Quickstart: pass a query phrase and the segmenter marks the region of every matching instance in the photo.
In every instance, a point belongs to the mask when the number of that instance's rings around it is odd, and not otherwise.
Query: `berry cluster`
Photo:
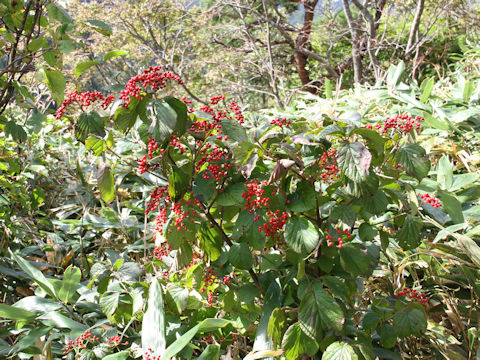
[[[144,173],[150,169],[150,167],[147,161],[147,155],[144,155],[141,159],[137,161],[138,167],[139,168],[137,170],[139,174],[143,174]]]
[[[160,187],[156,187],[150,196],[150,201],[151,202],[147,203],[147,207],[144,214],[148,215],[149,213],[158,209],[162,200],[166,202],[170,201],[170,197],[168,194],[168,183],[166,186]]]
[[[148,138],[148,158],[151,159],[153,158],[153,152],[158,149],[159,145],[153,138]],[[163,149],[159,150],[163,153],[164,151]]]
[[[157,245],[154,249],[154,255],[158,260],[162,261],[162,260],[164,256],[167,257],[171,254],[170,253],[172,250],[169,244],[164,242],[165,243],[162,243],[160,247],[157,247]]]
[[[219,104],[220,100],[225,100],[225,96],[224,95],[221,95],[213,97],[210,99],[210,103],[213,105]]]
[[[280,215],[280,210],[277,209],[276,212],[267,211],[267,215],[269,218],[268,222],[264,223],[263,226],[258,227],[259,232],[263,232],[266,237],[270,237],[274,244],[277,243],[277,245],[285,245],[285,243],[280,241],[281,237],[281,231],[288,219],[288,215],[284,210]]]
[[[114,347],[122,345],[126,346],[130,343],[127,341],[126,341],[123,343],[121,343],[121,337],[119,336],[112,336],[106,340],[106,344],[113,348]]]
[[[270,201],[270,197],[264,197],[265,190],[262,189],[262,185],[266,185],[266,181],[262,181],[262,183],[259,183],[258,179],[253,179],[246,182],[247,190],[241,195],[246,201],[245,206],[245,210],[249,210],[250,213],[254,213],[256,209],[260,208],[262,206],[267,207]]]
[[[429,204],[433,207],[436,208],[441,207],[442,205],[440,201],[436,198],[432,196],[427,193],[422,195],[419,192],[418,194],[423,201],[424,203]]]
[[[417,290],[411,289],[407,287],[404,288],[404,289],[396,294],[395,293],[395,297],[407,296],[412,300],[416,302],[418,302],[425,306],[428,303],[429,299],[424,292],[417,292]]]
[[[274,119],[270,121],[270,124],[273,125],[280,126],[278,127],[283,128],[283,126],[287,126],[286,127],[290,126],[291,123],[289,119],[288,122],[286,118],[281,118],[283,119],[277,118],[279,119]]]
[[[219,146],[206,143],[205,145],[199,152],[201,156],[195,165],[196,172],[200,172],[206,163],[207,164],[206,169],[202,175],[204,179],[215,179],[216,183],[221,183],[227,177],[229,169],[233,167],[228,149]]]
[[[148,348],[146,352],[144,354],[143,359],[146,360],[159,360],[162,358],[162,354],[155,356],[153,349],[149,348]],[[168,359],[171,360],[172,358]]]
[[[66,347],[64,351],[64,355],[65,355],[73,349],[86,349],[89,343],[93,343],[100,340],[100,338],[92,334],[90,330],[87,330],[86,332],[75,339],[68,342]]]
[[[115,100],[115,96],[111,95],[106,97],[103,94],[96,90],[92,92],[84,92],[80,93],[76,90],[66,95],[66,98],[63,102],[59,108],[56,113],[56,118],[57,120],[61,118],[66,108],[73,102],[78,102],[82,108],[89,106],[93,103],[98,101],[102,101],[101,106],[104,110]]]
[[[336,158],[337,154],[336,149],[331,149],[330,151],[324,152],[320,158],[315,161],[318,165],[318,170],[320,174],[321,181],[326,184],[331,184],[335,180],[336,180],[340,171],[338,167]]]
[[[412,117],[406,114],[402,114],[396,116],[392,118],[387,117],[382,124],[379,122],[374,125],[370,124],[363,126],[368,129],[374,129],[381,130],[382,135],[392,131],[397,131],[401,133],[408,133],[414,129],[418,131],[424,119],[418,116],[412,119]]]
[[[155,67],[150,67],[141,74],[132,77],[127,83],[124,90],[121,91],[120,99],[124,100],[124,105],[127,109],[131,102],[131,98],[135,96],[140,102],[141,98],[140,92],[150,86],[155,91],[159,89],[164,89],[167,85],[167,80],[173,80],[182,85],[183,83],[180,77],[171,72],[162,72],[161,67],[157,66]]]
[[[235,118],[239,124],[243,124],[244,122],[244,117],[240,108],[236,103],[232,101],[229,107],[230,110],[234,111],[235,115]]]
[[[336,233],[331,234],[329,228],[325,228],[325,232],[329,235],[326,235],[327,245],[328,246],[330,247],[334,245],[334,242],[337,242],[336,248],[342,248],[345,240],[347,239],[350,240],[352,235],[350,231],[347,229],[343,230],[339,227],[335,227]]]

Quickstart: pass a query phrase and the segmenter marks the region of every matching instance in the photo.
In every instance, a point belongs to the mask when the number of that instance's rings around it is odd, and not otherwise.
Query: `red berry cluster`
[[[245,210],[249,210],[250,213],[253,213],[257,209],[262,206],[267,207],[270,201],[270,197],[264,197],[265,190],[262,189],[262,185],[266,185],[266,182],[259,183],[258,179],[253,179],[246,182],[247,190],[241,195],[246,201],[245,206]]]
[[[418,302],[425,306],[428,303],[429,299],[424,292],[417,292],[417,290],[411,289],[407,287],[404,288],[404,289],[396,294],[395,293],[395,297],[407,296],[412,300],[416,302]]]
[[[236,103],[232,101],[229,107],[230,110],[234,111],[235,115],[235,119],[236,119],[238,123],[243,124],[244,122],[244,117],[240,108]]]
[[[147,203],[147,207],[144,214],[148,215],[149,213],[158,209],[162,200],[165,200],[165,202],[170,201],[170,197],[168,194],[168,183],[166,186],[160,187],[156,187],[150,196],[150,201],[151,202]]]
[[[267,211],[267,215],[269,218],[268,222],[264,223],[263,226],[258,227],[259,232],[263,232],[266,237],[270,237],[271,240],[278,245],[285,245],[285,243],[280,241],[281,237],[281,231],[288,219],[288,215],[284,210],[280,215],[280,210],[277,209],[276,212]]]
[[[100,340],[100,338],[92,334],[90,330],[87,330],[86,332],[75,339],[75,341],[72,340],[68,342],[66,346],[63,354],[65,355],[69,353],[72,349],[86,349],[89,343],[93,343]]]
[[[433,207],[436,208],[441,207],[442,205],[439,199],[435,198],[435,197],[428,194],[428,193],[421,195],[419,192],[418,195],[422,199],[424,203],[429,204]]]
[[[289,127],[291,123],[289,119],[288,122],[286,118],[281,118],[283,119],[277,118],[279,119],[274,119],[270,121],[270,124],[273,125],[280,126],[278,127],[283,128],[283,126]]]
[[[74,101],[79,103],[82,108],[89,106],[93,103],[98,101],[102,101],[101,106],[104,110],[115,100],[115,96],[111,95],[106,97],[103,94],[96,90],[92,92],[84,92],[80,93],[76,90],[66,95],[66,99],[65,99],[56,113],[56,118],[57,120],[61,118],[67,106],[68,106]]]
[[[154,255],[158,260],[162,261],[164,256],[167,257],[171,254],[170,253],[172,250],[169,244],[164,242],[165,243],[162,243],[160,247],[157,247],[157,245],[154,249]]]
[[[203,165],[207,164],[206,169],[203,173],[203,179],[215,179],[216,183],[221,183],[227,177],[229,169],[233,167],[233,164],[231,162],[230,154],[228,148],[223,148],[219,146],[206,143],[205,145],[199,152],[201,156],[199,160],[196,162],[195,167],[196,171],[199,172],[206,166]]]
[[[141,101],[141,97],[140,92],[150,86],[153,90],[164,89],[167,85],[167,80],[174,80],[181,86],[183,83],[180,77],[171,72],[162,72],[161,67],[157,66],[155,67],[150,67],[141,74],[132,77],[127,83],[124,90],[121,91],[120,99],[124,100],[124,106],[128,109],[132,97],[134,97]]]
[[[374,125],[370,124],[363,126],[368,129],[374,129],[381,130],[382,135],[392,131],[396,130],[403,133],[409,133],[413,129],[419,130],[422,122],[425,120],[417,115],[412,120],[412,117],[406,114],[402,114],[396,116],[392,118],[387,117],[383,123],[377,123]]]
[[[144,360],[159,360],[162,358],[162,354],[156,356],[153,351],[153,349],[149,348],[148,348],[146,352],[144,354]],[[172,360],[172,358],[169,358],[169,360]]]
[[[332,149],[324,152],[320,158],[315,161],[318,165],[318,170],[320,173],[321,181],[326,184],[331,184],[337,178],[340,171],[338,167],[336,158],[337,154],[336,149]]]
[[[210,103],[213,105],[214,105],[218,104],[221,100],[225,100],[225,96],[224,95],[220,95],[218,96],[213,97],[210,99]]]
[[[141,159],[137,161],[138,167],[137,171],[138,171],[139,174],[143,174],[144,173],[150,169],[150,167],[147,161],[147,155],[144,155]]]
[[[127,341],[126,341],[123,343],[121,343],[121,337],[119,336],[112,336],[106,340],[106,345],[107,343],[110,347],[114,347],[122,345],[126,346],[130,343]]]
[[[192,101],[187,99],[186,97],[182,97],[181,101],[186,105],[188,106],[189,105],[193,102]],[[188,113],[193,113],[194,111],[195,110],[191,107],[190,107],[187,109]]]
[[[326,235],[327,245],[328,246],[330,247],[334,245],[334,242],[337,242],[336,248],[342,248],[345,240],[347,239],[350,240],[352,235],[350,231],[347,229],[343,230],[339,227],[335,227],[336,233],[330,234],[330,232],[329,228],[325,228],[325,232],[329,235]]]
[[[148,138],[148,158],[151,159],[153,158],[153,152],[158,149],[159,145],[156,141],[156,140],[152,138]],[[161,152],[163,152],[163,149],[161,149]]]

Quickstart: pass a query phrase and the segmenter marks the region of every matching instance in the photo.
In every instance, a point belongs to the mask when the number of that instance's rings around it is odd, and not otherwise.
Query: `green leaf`
[[[275,308],[271,314],[268,325],[268,336],[272,339],[274,347],[277,348],[281,345],[282,339],[285,331],[286,323],[286,316],[284,311],[279,308]]]
[[[99,138],[92,134],[85,141],[85,145],[87,149],[92,150],[95,156],[98,156],[105,152],[107,148],[104,140]]]
[[[313,356],[317,351],[319,346],[317,342],[309,337],[302,331],[298,322],[289,327],[286,332],[283,338],[282,344],[282,348],[285,352],[286,360],[297,360],[301,355],[306,354]]]
[[[112,30],[111,26],[107,24],[102,21],[92,19],[94,20],[87,20],[87,24],[88,22],[92,27],[95,30],[103,35],[104,35],[108,36],[112,34]]]
[[[139,112],[146,101],[146,99],[144,99],[140,102],[137,98],[133,97],[130,100],[130,104],[128,108],[122,106],[118,106],[114,112],[113,118],[117,127],[122,131],[125,132],[129,131],[135,123],[139,115]]]
[[[427,176],[430,169],[430,162],[427,156],[424,148],[416,144],[408,144],[400,147],[397,151],[395,156],[398,163],[404,166],[407,173],[415,177],[419,180]]]
[[[396,345],[397,339],[397,338],[395,330],[393,326],[387,323],[384,323],[379,327],[378,332],[380,336],[380,340],[382,345],[386,348],[391,348]]]
[[[452,187],[453,183],[453,166],[445,155],[439,160],[439,161],[437,165],[437,182],[441,185],[442,189],[444,189],[448,190]]]
[[[284,236],[287,243],[295,252],[300,253],[304,251],[306,252],[310,252],[315,249],[318,244],[319,240],[319,235],[317,230],[313,223],[309,220],[303,217],[294,216],[290,218],[287,222]]]
[[[100,305],[102,309],[102,310],[109,318],[114,314],[117,309],[119,302],[120,297],[120,293],[116,291],[108,291],[103,294],[100,300]]]
[[[361,276],[366,274],[369,268],[369,259],[368,255],[366,251],[361,244],[352,243],[344,244],[340,251],[340,259],[343,269],[354,276]]]
[[[62,303],[52,301],[46,298],[38,296],[28,296],[23,298],[16,302],[13,306],[30,311],[43,313],[44,312],[55,311],[62,307]]]
[[[53,311],[46,313],[38,318],[44,323],[49,326],[54,326],[57,328],[65,329],[69,329],[72,337],[76,337],[83,333],[88,329],[87,325],[77,322],[59,312],[55,311]]]
[[[221,249],[223,245],[223,240],[221,232],[215,227],[210,227],[208,223],[204,222],[201,226],[198,233],[198,237],[200,241],[200,247],[210,258],[212,262],[218,259],[221,253]]]
[[[337,296],[345,300],[346,301],[348,301],[350,297],[349,294],[349,290],[347,286],[339,277],[333,276],[323,276],[322,275],[321,280],[325,286],[329,288],[333,295]]]
[[[108,166],[105,165],[105,162],[99,165],[97,173],[97,183],[101,194],[104,201],[108,203],[112,202],[115,198],[115,194],[114,179],[113,174]]]
[[[369,145],[370,149],[374,150],[378,156],[382,156],[384,152],[384,148],[386,140],[376,131],[372,129],[368,129],[359,127],[352,130],[349,135],[358,134],[362,136],[366,140],[368,145]]]
[[[311,184],[306,181],[302,181],[297,184],[296,190],[293,193],[288,195],[287,199],[289,200],[288,209],[295,212],[304,212],[309,210],[313,208],[316,204],[316,195],[314,190]]]
[[[130,351],[124,350],[125,351],[120,351],[120,352],[108,355],[102,358],[102,360],[125,360],[129,357],[130,353]]]
[[[33,329],[28,331],[28,333],[20,338],[16,344],[11,348],[11,354],[17,353],[35,344],[36,341],[53,329],[53,327],[47,326],[48,327],[42,326],[38,326]]]
[[[359,182],[364,181],[369,174],[369,170],[372,156],[368,149],[360,142],[355,142],[351,143],[347,142],[342,142],[339,147],[337,159],[340,170],[349,178],[355,182]]]
[[[425,103],[427,102],[429,98],[434,87],[435,82],[433,77],[431,77],[424,80],[423,81],[420,88],[421,88],[422,91],[420,99],[420,102]]]
[[[234,243],[230,248],[228,255],[230,263],[237,268],[242,270],[246,270],[250,269],[253,265],[253,260],[251,252],[247,244],[245,243],[239,243],[241,244]]]
[[[394,324],[394,329],[397,336],[402,337],[415,336],[419,336],[426,330],[427,326],[427,321],[424,312],[419,304],[413,303],[404,308],[396,313],[393,318]]]
[[[178,136],[182,136],[186,131],[187,118],[188,114],[188,110],[186,104],[182,101],[176,98],[169,96],[167,96],[162,99],[176,112],[177,117],[176,124],[174,129],[174,133]]]
[[[223,134],[228,136],[230,140],[231,139],[239,143],[249,142],[248,141],[248,137],[245,129],[242,125],[237,122],[233,120],[225,119],[227,120],[222,120],[221,124],[222,128]]]
[[[163,291],[158,279],[154,278],[150,285],[147,310],[143,316],[141,336],[143,354],[148,353],[150,348],[153,356],[159,356],[165,353],[166,345],[165,319],[163,295]]]
[[[265,297],[264,305],[262,310],[262,314],[258,325],[252,350],[253,351],[271,350],[273,347],[272,340],[269,334],[269,321],[275,308],[281,305],[282,300],[282,296],[280,287],[274,280],[268,288]]]
[[[84,61],[86,62],[81,62],[76,65],[75,70],[75,78],[79,78],[81,75],[82,74],[91,67],[92,67],[101,63],[98,61]]]
[[[298,321],[303,332],[314,340],[320,338],[321,338],[321,330],[334,330],[339,332],[343,329],[344,318],[342,310],[333,297],[322,289],[322,285],[318,282],[314,282],[312,285],[312,289],[306,293],[303,297],[298,310]]]
[[[72,23],[73,21],[72,17],[68,14],[66,10],[60,6],[55,4],[56,3],[50,3],[47,5],[48,15],[49,17],[56,20],[60,21],[62,23]]]
[[[72,52],[75,51],[75,44],[72,40],[68,40],[68,39],[66,40],[60,40],[59,43],[58,49],[63,53],[67,54]]]
[[[387,84],[392,87],[396,87],[399,84],[402,77],[405,71],[405,63],[401,60],[397,66],[391,65],[388,72],[387,80]]]
[[[105,54],[104,53],[103,61],[105,62],[110,59],[114,57],[122,56],[125,55],[129,55],[129,52],[124,50],[113,50],[111,51],[110,51]]]
[[[75,129],[76,137],[79,141],[84,142],[90,134],[96,135],[99,137],[105,136],[105,121],[96,111],[92,111],[87,113],[83,112],[79,117],[76,123]]]
[[[163,354],[160,360],[167,360],[171,358],[177,354],[187,345],[188,345],[195,335],[199,332],[210,332],[226,326],[232,323],[228,320],[222,319],[213,319],[209,318],[204,320],[185,333],[174,341],[166,350]]]
[[[182,314],[183,312],[187,307],[188,303],[189,293],[188,289],[176,284],[172,284],[172,286],[169,286],[167,290],[168,294],[172,299],[176,307],[178,314]]]
[[[40,37],[36,39],[35,39],[30,42],[27,49],[33,52],[38,51],[40,48],[49,46],[48,45],[48,42],[46,38],[44,37]]]
[[[64,94],[66,86],[66,81],[64,76],[61,71],[55,70],[45,69],[44,72],[46,83],[51,92],[54,99],[58,105],[62,103],[64,98]]]
[[[65,303],[69,302],[75,294],[78,287],[80,283],[81,277],[81,272],[79,268],[74,267],[71,265],[65,270],[64,274],[61,287],[58,293],[59,299]]]
[[[172,164],[171,169],[169,176],[169,182],[168,191],[171,198],[176,202],[180,200],[184,195],[188,189],[190,184],[190,176],[183,171],[183,170],[176,166]]]
[[[405,219],[405,221],[401,229],[397,232],[397,237],[399,244],[404,250],[408,250],[413,249],[419,246],[421,241],[420,234],[422,227],[422,223],[421,219],[409,214]]]
[[[55,290],[53,286],[45,277],[42,272],[21,257],[14,253],[9,250],[11,255],[14,260],[27,275],[33,280],[49,295],[57,299],[57,296]]]
[[[244,201],[243,194],[245,190],[245,185],[242,183],[237,183],[235,184],[231,184],[226,187],[217,197],[216,202],[219,206],[233,206],[242,204]]]
[[[36,313],[29,311],[16,307],[4,304],[0,304],[0,318],[4,318],[12,320],[20,320],[27,321],[27,322],[32,320],[36,317]]]
[[[25,142],[27,139],[27,134],[21,125],[16,124],[15,120],[11,120],[5,125],[4,129],[5,133],[6,136],[10,135],[14,141],[18,141]]]
[[[370,333],[374,331],[376,328],[381,319],[381,315],[376,312],[372,311],[368,311],[364,316],[362,320],[362,326],[364,330]]]
[[[466,80],[464,85],[462,97],[464,102],[469,102],[470,99],[475,89],[474,88],[474,84],[472,80]]]
[[[358,357],[355,352],[352,346],[345,342],[338,342],[338,341],[329,345],[323,354],[321,360],[358,360]]]
[[[442,207],[445,212],[451,217],[452,221],[456,224],[460,224],[464,222],[464,218],[462,210],[462,205],[460,201],[454,196],[444,191],[438,191],[438,196],[442,203]]]
[[[211,344],[206,347],[206,348],[198,358],[198,360],[218,360],[220,357],[220,346],[212,344]]]
[[[330,79],[329,78],[325,78],[324,87],[325,85],[325,98],[327,99],[331,99],[333,97],[332,92],[332,83]]]

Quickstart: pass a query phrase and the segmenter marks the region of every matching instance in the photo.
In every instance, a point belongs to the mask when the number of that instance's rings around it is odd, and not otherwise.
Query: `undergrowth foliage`
[[[210,105],[195,109],[188,100],[161,95],[161,91],[183,82],[178,77],[155,66],[131,79],[119,96],[76,92],[69,94],[57,113],[58,119],[75,112],[75,135],[99,160],[97,188],[105,203],[118,210],[119,177],[133,179],[150,191],[142,209],[149,243],[147,258],[131,261],[125,256],[108,255],[109,267],[100,262],[91,268],[87,289],[76,292],[85,273],[71,266],[60,283],[52,283],[17,255],[16,262],[42,288],[37,300],[59,305],[55,309],[75,325],[73,330],[60,332],[66,359],[123,359],[141,357],[145,359],[217,359],[221,356],[250,359],[267,358],[297,359],[306,354],[312,358],[339,359],[411,358],[470,352],[478,345],[473,321],[478,314],[472,306],[478,300],[479,247],[474,239],[478,231],[478,175],[447,152],[434,153],[423,134],[439,131],[428,112],[409,107],[386,114],[377,113],[361,122],[357,112],[340,111],[340,115],[303,116],[294,114],[268,119],[243,113],[240,107],[223,95],[211,98]],[[438,316],[450,291],[455,291],[435,278],[456,275],[463,297],[456,305],[464,331],[456,334],[458,343],[469,342],[467,347],[442,344],[439,336],[448,336],[452,319]],[[43,322],[42,315],[16,304],[22,315],[15,319],[19,328],[35,321],[42,323],[43,335],[55,330]],[[115,142],[126,136],[138,140],[134,163],[115,152]],[[95,303],[82,314],[98,311],[117,332],[97,326],[93,312],[82,320],[70,316],[77,306]],[[458,122],[454,128],[473,125]],[[2,316],[14,307],[5,306]]]

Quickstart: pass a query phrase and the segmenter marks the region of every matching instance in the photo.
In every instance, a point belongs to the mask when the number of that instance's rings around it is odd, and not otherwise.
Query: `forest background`
[[[479,359],[480,234],[480,87],[479,4],[470,1],[306,0],[299,2],[262,0],[176,1],[165,0],[103,1],[0,0],[0,252],[0,357],[12,359],[245,359]]]

